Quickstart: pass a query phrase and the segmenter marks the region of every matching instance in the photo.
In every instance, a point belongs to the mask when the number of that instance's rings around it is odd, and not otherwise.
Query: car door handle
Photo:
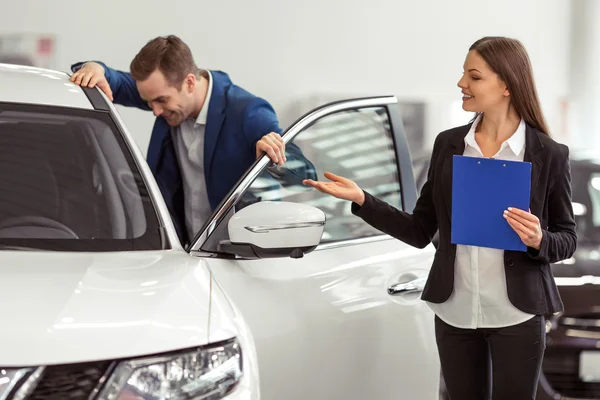
[[[388,294],[393,295],[412,293],[418,293],[423,291],[427,278],[423,277],[407,282],[394,284],[388,288]]]

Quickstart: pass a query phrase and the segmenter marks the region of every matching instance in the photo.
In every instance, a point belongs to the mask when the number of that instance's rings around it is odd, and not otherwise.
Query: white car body
[[[28,251],[0,249],[0,290],[7,304],[0,331],[0,374],[28,367],[40,374],[22,380],[30,386],[19,389],[29,396],[55,366],[135,359],[206,347],[236,338],[242,351],[242,377],[223,399],[438,399],[439,367],[433,331],[433,314],[419,297],[436,249],[415,249],[382,233],[352,240],[319,242],[324,227],[319,221],[328,213],[311,206],[283,202],[276,208],[263,201],[234,214],[233,207],[250,187],[257,185],[269,161],[264,157],[243,177],[188,250],[181,246],[155,180],[114,106],[96,89],[98,96],[93,102],[86,91],[70,82],[65,74],[25,66],[0,65],[0,123],[5,104],[30,104],[93,111],[99,101],[119,129],[141,175],[169,248],[137,251]],[[393,112],[395,98],[383,97],[336,103],[308,114],[285,132],[284,141],[290,142],[313,122],[339,111],[375,107],[386,107],[396,129],[399,125]],[[305,247],[295,258],[284,255],[259,257],[228,256],[207,249],[211,239],[230,228],[232,245],[253,241],[265,250]],[[409,160],[400,160],[403,201],[408,209],[415,203],[416,193]],[[104,391],[113,373],[112,368],[95,384],[92,399]],[[403,132],[396,132],[397,154],[408,156]],[[0,375],[0,400],[13,398],[6,389],[11,382]],[[250,235],[248,225],[257,228]]]

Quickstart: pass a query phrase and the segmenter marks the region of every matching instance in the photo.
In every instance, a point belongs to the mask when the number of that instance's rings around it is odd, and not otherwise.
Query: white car
[[[154,399],[299,399],[438,399],[439,365],[433,330],[433,314],[419,298],[436,249],[415,249],[372,228],[350,212],[350,204],[285,179],[297,166],[273,167],[265,157],[257,161],[239,181],[187,249],[181,247],[158,188],[141,153],[114,107],[98,89],[84,89],[69,82],[67,74],[25,66],[0,65],[0,292],[5,303],[0,332],[0,399],[98,399],[105,400]],[[295,143],[314,165],[320,179],[327,170],[352,178],[373,194],[404,210],[411,210],[417,200],[411,162],[394,96],[332,102],[305,115],[283,133],[286,144]]]

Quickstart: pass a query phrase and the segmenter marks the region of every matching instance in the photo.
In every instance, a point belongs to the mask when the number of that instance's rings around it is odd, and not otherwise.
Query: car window
[[[401,190],[392,133],[386,107],[369,107],[341,111],[323,117],[297,134],[293,141],[287,143],[286,150],[287,162],[282,166],[271,166],[266,168],[243,194],[236,207],[236,211],[259,201],[282,201],[304,203],[321,209],[326,214],[326,223],[321,243],[327,243],[369,237],[382,233],[351,213],[351,203],[322,193],[302,184],[304,177],[325,181],[324,172],[330,172],[351,179],[365,190],[399,209],[402,209]],[[217,239],[222,240],[226,237],[226,223],[221,223],[217,229],[205,250],[216,251]]]
[[[0,244],[68,251],[96,251],[158,249],[162,247],[157,216],[144,183],[130,153],[114,124],[107,113],[63,108],[1,104],[0,112]]]

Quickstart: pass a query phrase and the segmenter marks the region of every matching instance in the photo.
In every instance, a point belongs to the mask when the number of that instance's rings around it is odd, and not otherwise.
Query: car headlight
[[[213,400],[221,399],[233,390],[242,377],[242,356],[240,347],[236,339],[227,342],[186,352],[155,357],[124,361],[119,364],[107,382],[99,398],[103,400],[129,400],[133,399],[156,400],[160,399]]]

